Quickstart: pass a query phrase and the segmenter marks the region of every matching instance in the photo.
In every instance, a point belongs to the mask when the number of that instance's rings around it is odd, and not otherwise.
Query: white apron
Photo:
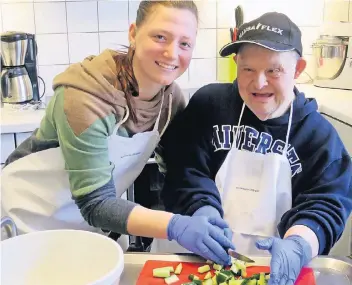
[[[271,153],[267,154],[256,153],[238,149],[235,142],[240,141],[239,137],[237,141],[237,132],[231,149],[227,155],[215,178],[215,182],[221,196],[222,204],[224,211],[224,219],[229,225],[233,232],[233,241],[238,251],[243,254],[253,256],[267,256],[270,254],[265,251],[256,249],[255,242],[258,239],[278,235],[277,226],[283,214],[292,207],[291,174],[291,167],[286,155],[288,147],[288,142],[292,119],[293,106],[291,104],[289,120],[285,147],[282,154]],[[154,240],[151,249],[153,253],[159,252],[182,253],[189,252],[174,241],[170,242],[167,240]],[[243,105],[237,128],[239,130],[240,124],[245,107],[245,103]]]
[[[233,232],[233,241],[238,251],[243,254],[251,256],[265,256],[270,254],[266,251],[258,250],[255,246],[255,241],[262,238],[273,236],[278,236],[277,226],[281,219],[282,215],[292,207],[291,167],[287,157],[289,135],[292,122],[293,105],[291,104],[288,126],[285,145],[282,154],[271,153],[265,154],[257,153],[239,149],[236,143],[242,141],[237,137],[240,132],[236,132],[235,139],[231,148],[217,174],[215,179],[216,185],[220,193],[224,212],[224,218],[229,225]],[[245,104],[243,104],[237,130],[239,130],[242,117],[245,108]]]
[[[14,220],[20,234],[43,230],[58,229],[77,229],[104,233],[99,229],[92,227],[85,221],[71,195],[68,173],[65,169],[65,163],[60,146],[28,155],[11,163],[2,170],[1,181],[2,199],[2,214],[9,216]],[[136,134],[129,138],[117,135],[118,128],[128,119],[129,111],[127,107],[125,118],[117,124],[112,135],[108,138],[109,160],[114,164],[113,177],[115,184],[117,197],[121,197],[142,171],[160,139],[158,128],[164,97],[163,95],[159,113],[153,130]],[[128,246],[128,236],[120,236],[119,242],[125,250]],[[172,103],[172,93],[169,98],[169,112],[168,119],[162,133],[166,128],[170,118]]]

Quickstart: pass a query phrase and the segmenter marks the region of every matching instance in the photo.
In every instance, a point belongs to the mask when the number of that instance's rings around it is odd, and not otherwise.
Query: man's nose
[[[164,51],[163,55],[168,58],[171,59],[177,59],[178,55],[178,51],[176,43],[170,43],[166,48]]]
[[[261,73],[257,74],[257,75],[254,80],[254,87],[259,90],[260,90],[268,84],[267,81],[266,75],[264,73]]]

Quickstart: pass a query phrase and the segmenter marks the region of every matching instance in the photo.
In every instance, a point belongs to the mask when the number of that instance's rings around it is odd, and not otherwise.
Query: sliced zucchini
[[[188,277],[188,279],[192,281],[201,279],[196,275],[192,274],[191,273]]]
[[[259,282],[258,280],[257,285],[266,285],[265,274],[266,273],[260,273]]]
[[[202,285],[213,285],[212,279],[207,279],[203,281]]]
[[[171,284],[175,283],[179,281],[179,278],[175,275],[171,275],[171,276],[164,279],[165,283],[167,284]]]
[[[217,276],[217,282],[220,284],[225,282],[230,279],[231,279],[231,276],[229,276],[221,271],[220,271],[218,275]]]
[[[217,275],[214,275],[211,280],[212,280],[212,285],[218,285],[217,279]]]
[[[206,272],[208,273],[204,276],[204,280],[209,279],[213,278],[212,277],[212,276],[211,272]]]
[[[198,273],[204,273],[210,271],[210,266],[209,265],[205,265],[198,268]]]
[[[233,279],[229,280],[229,281],[228,285],[242,285],[243,281],[244,280],[240,280],[236,279],[238,280],[234,279]]]
[[[179,263],[176,268],[174,273],[176,274],[180,274],[183,268],[182,267],[182,263]]]
[[[213,270],[214,269],[218,271],[219,271],[224,267],[222,265],[216,264],[214,262],[213,266]]]
[[[157,268],[153,269],[153,277],[165,278],[170,277],[170,271],[169,269],[164,267],[165,268]]]

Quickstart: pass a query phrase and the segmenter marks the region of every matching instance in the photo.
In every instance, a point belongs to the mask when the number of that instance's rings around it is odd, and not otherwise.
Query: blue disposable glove
[[[222,219],[222,218],[218,210],[215,208],[209,205],[199,208],[198,210],[194,212],[193,216],[201,216],[212,217]],[[224,233],[226,237],[230,240],[232,240],[233,233],[231,229],[227,227],[227,228],[224,229]]]
[[[177,241],[183,247],[209,260],[211,260],[219,264],[226,265],[231,263],[231,259],[226,250],[230,248],[234,249],[232,242],[224,234],[224,228],[228,227],[225,221],[220,218],[215,217],[195,216],[184,216],[177,214],[171,218],[167,229],[168,239]]]
[[[271,253],[272,257],[270,265],[271,266],[270,279],[268,285],[293,285],[295,282],[302,268],[309,263],[312,257],[312,251],[311,247],[307,241],[298,235],[294,235],[283,239],[272,237],[256,242],[256,246],[258,249],[267,250]]]

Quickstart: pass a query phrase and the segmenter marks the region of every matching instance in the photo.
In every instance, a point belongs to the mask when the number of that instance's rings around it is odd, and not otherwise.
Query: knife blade
[[[255,261],[246,256],[243,255],[231,249],[229,249],[228,252],[228,254],[234,258],[242,261],[248,263],[254,263]]]

